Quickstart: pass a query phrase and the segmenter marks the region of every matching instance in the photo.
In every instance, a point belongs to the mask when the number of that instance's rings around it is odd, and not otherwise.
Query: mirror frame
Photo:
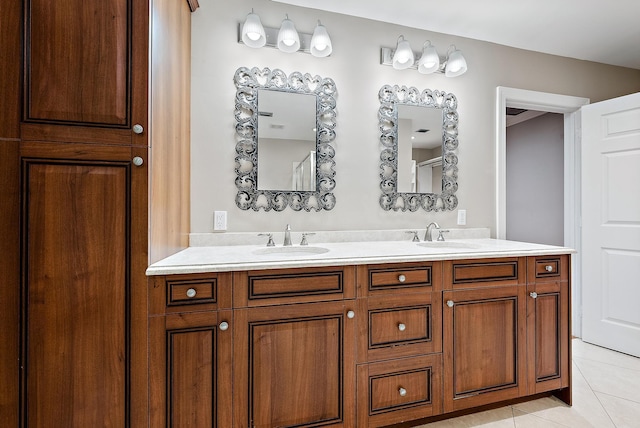
[[[236,204],[241,210],[249,210],[282,211],[288,206],[297,211],[310,211],[331,210],[335,205],[336,199],[332,192],[335,187],[335,150],[331,143],[335,140],[336,113],[335,106],[336,85],[332,79],[294,71],[288,76],[281,70],[277,69],[240,67],[235,73],[234,82],[237,89],[235,100],[236,134],[235,181],[237,189]],[[258,171],[258,93],[260,89],[294,93],[316,95],[316,191],[259,190],[257,181]]]
[[[456,209],[458,202],[455,193],[458,187],[457,179],[458,173],[456,150],[458,146],[458,126],[457,99],[453,94],[435,90],[426,89],[421,91],[414,87],[384,85],[379,92],[380,109],[378,113],[380,136],[380,142],[382,146],[380,157],[380,186],[382,193],[380,200],[380,205],[384,210],[405,211],[413,212],[421,208],[427,211],[450,211]],[[402,193],[397,191],[398,161],[398,105],[407,105],[441,109],[443,113],[442,118],[442,190],[440,194],[432,193]]]

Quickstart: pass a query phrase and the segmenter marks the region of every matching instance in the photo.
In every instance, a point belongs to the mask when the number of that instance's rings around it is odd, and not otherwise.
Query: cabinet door
[[[149,11],[147,0],[69,0],[54,2],[47,0],[26,0],[25,4],[24,83],[24,104],[22,140],[85,141],[131,144],[136,135],[131,133],[132,124],[138,123],[146,128],[147,116],[148,21]],[[141,139],[136,144],[145,144]]]
[[[530,359],[528,363],[529,377],[529,393],[532,394],[569,387],[570,372],[569,311],[568,282],[552,282],[528,285],[527,320],[528,355]]]
[[[526,297],[526,286],[510,286],[508,287],[490,287],[472,290],[444,292],[443,300],[444,348],[444,409],[448,412],[518,397],[526,394]]]
[[[234,310],[234,427],[299,427],[314,426],[355,427],[355,326],[354,309],[349,307],[349,303],[340,301],[314,304],[302,304]]]
[[[138,317],[130,285],[128,261],[130,257],[130,195],[131,181],[130,162],[39,159],[24,159],[23,166],[24,276],[22,330],[24,347],[22,356],[25,426],[34,427],[56,426],[75,427],[107,426],[118,427],[128,426],[128,411],[131,344],[129,328],[132,317]]]
[[[150,317],[151,354],[150,359],[150,382],[151,404],[150,427],[231,427],[231,328],[232,321],[231,310],[221,312],[199,312]]]

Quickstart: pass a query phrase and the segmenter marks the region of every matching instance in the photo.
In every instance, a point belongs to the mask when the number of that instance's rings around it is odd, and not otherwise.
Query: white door
[[[582,107],[582,312],[583,316],[582,335],[584,341],[640,357],[640,93],[638,93]]]

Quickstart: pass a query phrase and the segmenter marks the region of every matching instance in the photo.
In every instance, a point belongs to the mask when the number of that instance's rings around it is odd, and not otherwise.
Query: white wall
[[[455,227],[456,212],[432,213],[385,212],[379,206],[379,138],[377,122],[378,91],[386,83],[442,90],[456,95],[459,103],[459,208],[467,209],[467,226],[472,227],[493,227],[495,220],[494,110],[496,86],[503,86],[591,98],[592,102],[640,91],[640,71],[586,62],[510,48],[489,43],[276,3],[266,0],[246,0],[226,1],[202,0],[192,22],[192,232],[211,232],[214,210],[228,210],[228,231],[281,231],[288,222],[297,230],[420,229],[433,219],[445,227]],[[242,211],[235,206],[236,188],[234,182],[235,134],[233,74],[241,66],[279,68],[286,72],[300,71],[333,78],[337,86],[336,187],[334,193],[338,202],[333,210],[320,212],[295,212],[289,209],[282,212]],[[237,26],[254,7],[265,26],[278,27],[287,12],[299,31],[311,33],[319,18],[332,36],[334,51],[330,58],[316,58],[304,53],[286,54],[271,48],[253,49],[237,43]],[[428,38],[443,56],[449,44],[455,44],[465,55],[470,70],[464,75],[456,78],[446,78],[442,75],[422,75],[413,70],[398,71],[379,64],[380,46],[394,47],[399,34],[404,35],[416,51]]]
[[[506,187],[507,193],[506,238],[511,240],[564,246],[564,118],[562,114],[547,113],[543,115],[507,128],[506,161]]]

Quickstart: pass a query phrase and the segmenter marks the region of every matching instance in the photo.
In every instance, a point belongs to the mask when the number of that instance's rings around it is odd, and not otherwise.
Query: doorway
[[[503,87],[498,87],[496,105],[496,235],[497,239],[506,239],[507,220],[506,161],[506,108],[509,107],[563,114],[564,141],[563,148],[563,179],[562,186],[564,198],[563,245],[574,248],[580,248],[580,142],[578,130],[580,126],[579,108],[590,103],[589,99],[585,98]],[[581,336],[581,289],[576,285],[580,283],[580,255],[575,253],[572,259],[572,331],[575,336]]]

